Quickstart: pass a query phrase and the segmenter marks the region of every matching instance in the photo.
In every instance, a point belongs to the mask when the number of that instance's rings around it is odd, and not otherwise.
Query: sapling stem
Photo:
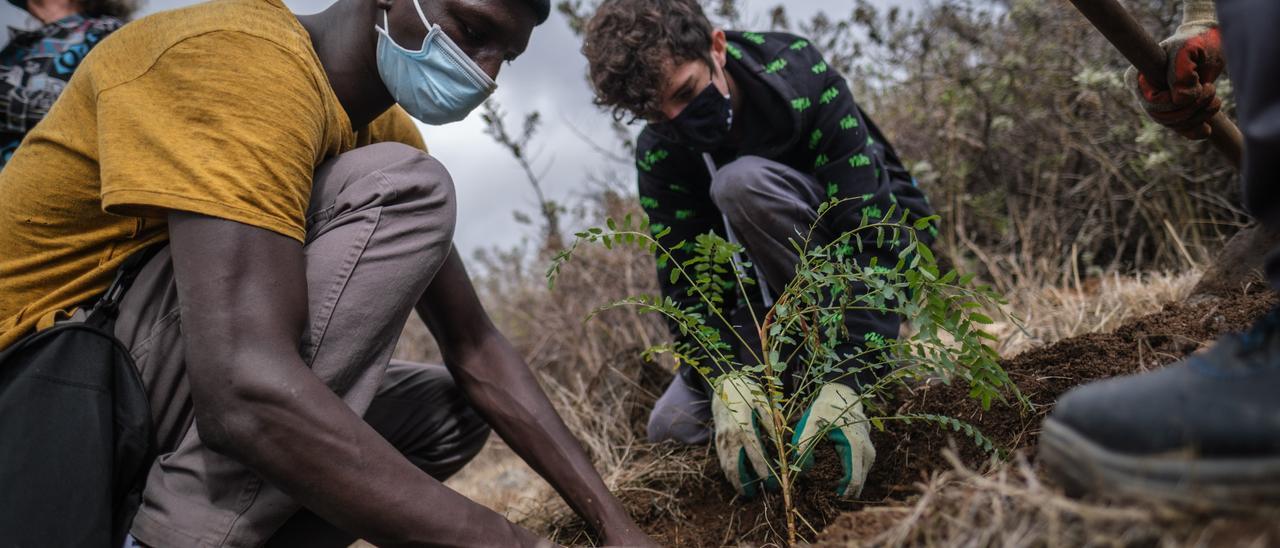
[[[771,369],[774,364],[766,363],[766,370],[771,371],[767,378],[767,392],[774,426],[772,436],[779,462],[778,475],[782,492],[789,547],[798,544],[795,520],[795,510],[792,499],[792,478],[786,442],[786,433],[787,421],[783,414],[783,402],[782,384],[776,375],[777,371]],[[768,331],[773,323],[775,316],[774,312],[779,304],[783,303],[787,296],[783,295],[766,314],[763,321],[759,325],[759,338],[764,356],[770,356]]]

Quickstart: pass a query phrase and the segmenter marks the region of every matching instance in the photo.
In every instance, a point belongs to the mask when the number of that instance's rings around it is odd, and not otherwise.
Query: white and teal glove
[[[761,428],[771,435],[774,429],[767,399],[761,386],[753,380],[741,374],[730,373],[715,380],[711,406],[715,429],[715,445],[720,464],[726,478],[740,495],[751,497],[756,494],[761,483],[773,478],[761,438]]]
[[[870,430],[860,397],[853,389],[843,385],[831,383],[821,387],[816,397],[797,425],[791,444],[800,453],[799,461],[802,471],[812,466],[816,445],[824,439],[832,442],[841,461],[844,474],[837,488],[837,495],[847,498],[857,497],[861,493],[868,473],[875,459],[875,450],[870,440]]]

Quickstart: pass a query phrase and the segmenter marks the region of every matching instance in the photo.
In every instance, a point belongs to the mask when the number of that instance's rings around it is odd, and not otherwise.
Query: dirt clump
[[[654,516],[662,519],[640,523],[658,543],[666,546],[706,547],[743,544],[759,545],[779,542],[787,537],[782,495],[772,492],[746,500],[740,499],[724,478],[712,451],[708,453],[701,476],[684,485],[677,486],[674,495],[680,502],[681,519],[672,519],[668,516]],[[803,519],[796,524],[803,538],[811,540],[835,517],[859,507],[856,503],[842,501],[836,495],[836,488],[843,473],[836,454],[829,444],[824,444],[818,448],[813,467],[796,482],[794,494],[796,507]]]
[[[730,545],[781,545],[786,538],[786,525],[781,494],[769,491],[750,499],[742,499],[725,480],[712,447],[679,447],[668,459],[696,463],[701,473],[684,476],[675,482],[653,482],[643,490],[621,493],[621,499],[639,525],[659,544],[665,546],[712,547]],[[797,519],[797,527],[804,541],[811,541],[837,516],[861,508],[860,503],[842,500],[836,496],[836,488],[843,474],[837,455],[830,444],[823,444],[817,449],[813,468],[801,476],[794,489],[795,503],[801,519]],[[575,516],[567,515],[564,521],[553,526],[555,540],[568,545],[594,544],[594,539]]]

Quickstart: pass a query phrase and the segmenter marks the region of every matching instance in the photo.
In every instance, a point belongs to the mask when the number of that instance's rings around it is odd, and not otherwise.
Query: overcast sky
[[[616,166],[590,147],[574,130],[596,141],[613,144],[608,117],[591,105],[591,94],[584,78],[587,64],[579,52],[579,44],[563,17],[555,12],[547,22],[535,30],[527,53],[502,70],[495,96],[515,124],[533,109],[542,112],[544,125],[535,147],[539,160],[537,167],[546,174],[545,181],[549,198],[570,203],[587,188],[586,175]],[[429,148],[450,170],[457,186],[459,210],[456,242],[468,258],[478,247],[517,245],[530,229],[513,221],[513,210],[533,214],[537,213],[535,196],[514,160],[484,134],[478,111],[459,123],[438,127],[422,126]],[[794,22],[822,10],[846,16],[853,7],[853,0],[744,0],[739,3],[750,20],[763,27],[767,8],[785,2]],[[27,13],[0,1],[0,21],[10,26],[31,26]],[[148,0],[139,16],[196,3],[188,0]],[[329,5],[331,0],[284,0],[296,13],[314,13]],[[625,177],[629,189],[635,176],[627,165],[616,171]],[[909,0],[881,0],[876,4],[915,4]]]

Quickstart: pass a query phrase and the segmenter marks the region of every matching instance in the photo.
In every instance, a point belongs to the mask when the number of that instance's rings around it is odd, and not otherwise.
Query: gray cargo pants
[[[443,481],[478,453],[490,432],[486,423],[471,409],[445,367],[390,360],[409,313],[450,252],[456,213],[452,181],[442,165],[420,151],[401,144],[378,144],[351,151],[327,162],[316,171],[308,215],[305,248],[310,319],[300,349],[304,361],[354,410],[422,470]],[[157,547],[217,546],[250,547],[266,544],[285,546],[345,546],[354,540],[315,517],[236,461],[206,448],[193,422],[192,400],[186,373],[178,299],[169,252],[165,248],[147,264],[122,303],[115,334],[132,352],[149,396],[160,454],[150,471],[140,507],[131,534],[145,545]]]

